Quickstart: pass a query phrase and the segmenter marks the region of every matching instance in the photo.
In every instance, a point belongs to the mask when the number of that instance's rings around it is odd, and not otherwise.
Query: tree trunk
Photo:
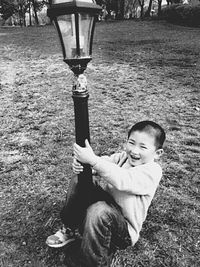
[[[118,0],[117,4],[116,17],[118,19],[123,19],[124,17],[124,12],[125,4],[125,0]]]
[[[150,15],[152,7],[153,0],[150,0],[149,3],[149,5],[147,11],[145,13],[145,17],[150,17]]]
[[[29,1],[29,25],[32,26],[31,13],[31,1]]]
[[[115,15],[115,18],[118,19],[119,13],[119,1],[121,0],[115,0],[115,2],[111,2],[110,9],[113,9],[115,13],[116,17]]]
[[[125,4],[125,0],[121,0],[120,3],[120,19],[124,19],[124,14]]]
[[[144,16],[144,0],[142,0],[141,5],[141,18],[145,17]]]
[[[26,17],[24,12],[23,17],[23,23],[26,28]]]
[[[161,12],[162,0],[158,0],[158,14],[156,15],[160,16],[161,14]]]
[[[36,8],[36,4],[35,0],[32,0],[33,7],[35,16],[35,21],[36,25],[39,25],[39,22]]]
[[[139,4],[140,4],[141,10],[140,18],[143,18],[144,12],[144,0],[138,0]]]
[[[21,28],[23,25],[23,12],[22,7],[23,6],[19,5],[18,10],[19,17],[19,21]]]

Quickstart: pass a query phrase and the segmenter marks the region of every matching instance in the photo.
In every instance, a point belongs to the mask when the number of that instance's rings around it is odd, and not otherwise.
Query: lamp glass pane
[[[91,41],[92,29],[94,21],[94,17],[89,14],[88,14],[83,13],[79,14],[79,38],[80,46],[80,56],[83,57],[89,57],[90,55],[90,45]]]
[[[75,58],[76,56],[76,40],[75,21],[75,16],[74,14],[70,14],[68,15],[63,15],[58,17],[57,20],[62,38],[63,43],[65,51],[65,54],[66,58]]]

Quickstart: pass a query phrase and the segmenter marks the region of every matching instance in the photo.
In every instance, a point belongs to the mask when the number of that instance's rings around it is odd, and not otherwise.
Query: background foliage
[[[111,20],[134,19],[142,18],[143,19],[152,17],[161,19],[163,18],[170,22],[183,24],[193,26],[199,26],[199,5],[194,5],[193,0],[189,0],[188,4],[183,4],[184,0],[167,0],[167,8],[164,4],[162,0],[97,0],[96,3],[102,6],[102,11],[99,20]],[[50,23],[50,20],[46,17],[46,9],[49,5],[50,1],[48,0],[0,0],[0,13],[3,20],[3,25],[7,19],[11,19],[6,24],[11,25],[29,26]],[[162,10],[162,16],[160,15]]]
[[[190,26],[200,26],[200,4],[198,5],[182,5],[179,4],[175,5],[171,5],[166,7],[162,9],[162,16],[166,21],[179,24]]]

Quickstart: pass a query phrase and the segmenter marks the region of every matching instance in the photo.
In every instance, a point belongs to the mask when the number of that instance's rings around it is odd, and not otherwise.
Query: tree
[[[158,13],[157,16],[158,14],[158,18],[161,14],[162,0],[158,0]]]
[[[15,5],[12,0],[2,0],[1,2],[0,11],[1,15],[2,13],[2,17],[5,21],[6,20],[10,17],[16,12],[16,8]]]
[[[37,12],[42,9],[43,6],[49,4],[49,2],[48,0],[44,1],[38,0],[2,0],[1,2],[0,13],[2,14],[2,18],[5,20],[12,16],[13,14],[17,14],[19,18],[19,24],[22,26],[26,26],[26,12],[30,13],[29,14],[29,24],[32,25],[31,12],[32,8],[33,9],[35,21],[36,25],[40,24],[39,23]]]
[[[116,15],[116,19],[122,19],[124,18],[124,14],[125,0],[98,0],[97,3],[102,5],[105,6],[106,10],[108,14],[108,16],[111,16],[111,11],[114,11]]]
[[[116,19],[123,19],[124,17],[125,4],[125,0],[112,0],[111,3],[111,10],[115,11],[116,17]]]
[[[145,0],[138,0],[141,10],[140,17],[143,18],[144,14],[144,6]]]
[[[30,26],[32,25],[31,18],[31,10],[33,7],[35,22],[36,25],[39,25],[39,21],[38,17],[37,12],[41,10],[44,5],[47,4],[47,1],[30,0],[29,0],[26,2],[28,2],[29,12],[29,16]]]
[[[6,20],[10,17],[15,14],[18,14],[21,27],[25,22],[25,15],[27,8],[27,1],[25,0],[2,0],[1,3],[1,8],[0,13],[1,11],[2,17],[5,21]]]
[[[150,15],[151,13],[153,0],[150,0],[149,3],[147,11],[146,11],[144,16],[146,17],[150,17]],[[158,0],[158,1],[159,1],[160,0]]]
[[[22,25],[26,26],[26,24],[25,15],[29,7],[29,2],[26,0],[15,0],[16,5],[18,12],[20,24],[20,26],[24,26]]]
[[[31,12],[31,1],[29,1],[29,25],[32,26]]]
[[[124,12],[125,4],[125,0],[119,0],[118,3],[118,10],[117,19],[124,19]]]
[[[137,17],[137,9],[139,5],[138,0],[126,0],[125,5],[125,9],[124,13],[126,17],[127,16],[130,19]]]
[[[35,0],[31,0],[32,3],[35,16],[35,19],[36,25],[39,25],[38,15],[37,14],[37,10],[40,9],[40,3],[39,3]]]

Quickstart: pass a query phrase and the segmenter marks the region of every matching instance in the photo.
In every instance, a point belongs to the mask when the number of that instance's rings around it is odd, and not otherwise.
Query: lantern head
[[[92,58],[92,46],[94,30],[96,17],[100,11],[101,7],[97,5],[94,0],[52,0],[50,7],[47,11],[47,14],[54,23],[57,29],[62,49],[64,60],[70,67],[75,74],[79,74],[83,73],[86,68],[88,63]]]

